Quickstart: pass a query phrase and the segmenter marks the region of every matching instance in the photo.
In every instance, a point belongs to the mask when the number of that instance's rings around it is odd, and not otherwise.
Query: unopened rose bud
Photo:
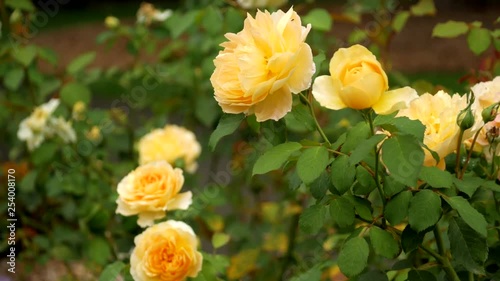
[[[466,108],[460,112],[457,118],[457,123],[462,130],[466,130],[470,128],[474,125],[475,119],[471,109],[469,108],[471,107],[468,107]]]
[[[109,29],[113,29],[117,28],[120,24],[120,20],[117,18],[113,16],[109,16],[105,18],[105,26]]]
[[[499,105],[500,104],[496,103],[492,105],[491,105],[483,110],[481,114],[482,114],[482,116],[484,123],[487,123],[494,120],[496,118],[498,110]]]

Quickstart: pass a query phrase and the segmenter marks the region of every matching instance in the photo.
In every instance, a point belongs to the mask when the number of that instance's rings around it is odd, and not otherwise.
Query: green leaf
[[[449,188],[453,185],[454,178],[449,172],[445,171],[433,166],[431,167],[427,167],[423,166],[421,171],[420,174],[419,178],[427,183],[431,186],[435,188]]]
[[[383,142],[382,147],[382,159],[394,179],[408,186],[416,186],[418,176],[423,165],[424,153],[419,143],[414,136],[408,135],[395,135]]]
[[[324,205],[320,204],[316,204],[318,205],[313,205],[305,209],[302,213],[299,218],[299,227],[304,233],[313,235],[317,234],[319,230],[323,227],[325,220],[327,209]]]
[[[349,34],[348,41],[348,43],[351,45],[362,42],[367,39],[367,34],[364,30],[357,27]]]
[[[410,16],[410,13],[407,11],[401,11],[397,13],[392,23],[392,27],[395,32],[398,33],[403,29],[406,24],[407,21]]]
[[[58,60],[57,53],[53,50],[50,48],[45,48],[41,47],[39,48],[38,49],[38,54],[39,58],[43,59],[49,63],[53,66],[57,65]]]
[[[408,274],[408,281],[435,281],[437,280],[435,275],[428,271],[422,270],[416,270],[412,269]]]
[[[436,11],[435,5],[433,0],[420,0],[417,4],[412,6],[410,9],[412,14],[416,16],[435,15]]]
[[[308,14],[303,17],[302,16],[302,21],[306,24],[311,24],[313,29],[315,29],[319,31],[324,31],[326,32],[331,30],[332,24],[333,22],[331,17],[327,10],[319,8],[315,8],[308,12]]]
[[[404,190],[406,187],[404,184],[400,183],[390,176],[386,176],[383,184],[383,188],[386,195],[386,196],[391,197],[400,192]]]
[[[174,40],[175,39],[177,38],[189,28],[192,26],[199,12],[199,11],[194,10],[182,15],[177,13],[174,13],[166,22],[165,20],[165,24],[170,31]]]
[[[370,152],[373,152],[376,147],[377,144],[387,137],[387,136],[383,134],[379,134],[373,136],[368,139],[362,141],[351,153],[349,161],[351,165],[354,165],[358,163],[364,159],[368,156]]]
[[[232,134],[239,126],[242,121],[245,117],[243,114],[233,115],[235,114],[224,114],[221,118],[215,130],[211,135],[209,141],[209,146],[212,151],[214,150],[217,144],[222,137]]]
[[[349,200],[350,203],[354,206],[355,210],[361,218],[365,219],[370,221],[373,220],[371,202],[367,199],[356,196],[349,194],[345,194],[343,197]]]
[[[487,223],[483,215],[473,208],[468,201],[464,198],[460,196],[455,196],[451,197],[443,196],[443,198],[451,207],[457,211],[462,218],[469,226],[480,234],[484,237],[488,236],[487,235]]]
[[[472,28],[469,33],[467,37],[468,46],[475,55],[479,55],[488,49],[491,43],[492,39],[489,30],[485,28]]]
[[[466,193],[470,198],[475,193],[478,188],[482,185],[485,180],[474,176],[465,175],[461,180],[456,178],[453,179],[455,185],[460,191]]]
[[[326,171],[324,171],[314,182],[310,184],[311,195],[316,199],[321,199],[325,196],[326,192],[329,188],[331,186],[330,177]]]
[[[212,244],[214,248],[215,249],[219,248],[225,245],[229,242],[230,238],[231,237],[227,234],[218,232],[212,236]]]
[[[31,170],[28,174],[25,175],[19,184],[20,189],[24,192],[27,193],[34,192],[35,190],[35,185],[38,174],[38,172],[35,168],[35,170]]]
[[[6,88],[12,91],[17,91],[20,86],[22,81],[23,81],[25,74],[24,69],[21,67],[16,67],[7,71],[7,72],[4,77],[4,84]]]
[[[297,172],[299,176],[305,184],[309,184],[319,177],[325,169],[329,162],[329,157],[328,150],[324,147],[321,146],[317,147],[309,148],[303,151],[297,162]]]
[[[451,20],[444,23],[440,23],[435,26],[432,33],[432,37],[451,38],[453,38],[466,33],[469,30],[469,26],[464,22],[459,22]]]
[[[338,265],[343,274],[350,278],[360,274],[365,268],[367,264],[369,253],[369,248],[368,244],[364,238],[360,237],[354,237],[346,242],[342,248],[339,255],[338,260]]]
[[[81,101],[86,104],[90,104],[91,93],[88,87],[82,84],[76,82],[72,82],[67,84],[63,86],[60,93],[61,101],[67,105],[71,107],[77,102]]]
[[[12,53],[11,53],[14,59],[20,63],[25,67],[29,66],[32,62],[36,56],[37,52],[37,48],[33,45],[29,45],[24,47],[20,46],[16,48],[12,49]]]
[[[407,225],[403,231],[401,237],[401,245],[405,253],[408,254],[414,250],[415,250],[421,245],[423,241],[425,236],[425,232],[416,232],[416,231],[412,229],[410,225]]]
[[[436,224],[441,216],[441,202],[440,198],[437,194],[430,190],[421,190],[410,200],[410,204],[408,212],[409,223],[413,229],[419,232],[424,230]]]
[[[346,153],[346,154],[350,152],[354,149],[364,140],[369,138],[370,136],[370,130],[369,125],[364,122],[360,122],[350,129],[347,133],[346,139],[341,149],[341,152]]]
[[[426,127],[418,120],[412,120],[407,117],[400,117],[394,118],[394,114],[389,115],[381,115],[377,116],[374,120],[374,125],[379,126],[393,134],[396,133],[406,134],[415,136],[417,140],[422,141]]]
[[[376,183],[373,177],[365,168],[361,166],[357,166],[356,169],[356,177],[357,181],[353,188],[353,194],[358,195],[367,195],[371,192],[376,188]]]
[[[30,0],[6,0],[5,3],[6,6],[11,8],[14,9],[18,9],[30,12],[34,12],[35,11],[35,7]]]
[[[96,59],[96,52],[92,51],[94,52],[83,53],[85,54],[80,55],[70,62],[67,67],[67,72],[74,75],[82,70]]]
[[[271,171],[278,169],[285,163],[292,154],[298,151],[302,148],[302,144],[295,142],[288,142],[276,146],[267,151],[261,156],[259,157],[254,165],[252,175],[260,174],[264,174]]]
[[[223,26],[223,17],[220,10],[215,8],[213,7],[215,6],[208,6],[204,11],[203,17],[202,20],[202,24],[203,28],[207,30],[209,34],[215,36],[220,34],[222,30]]]
[[[121,261],[117,261],[113,263],[106,266],[101,274],[99,278],[99,281],[115,281],[119,275],[121,271],[125,268],[125,264]]]
[[[482,183],[481,186],[492,191],[496,192],[500,192],[500,185],[498,184],[494,181],[486,181]]]
[[[466,222],[459,218],[452,218],[449,222],[448,236],[450,241],[450,249],[455,262],[464,266],[468,271],[472,271],[476,274],[484,274],[484,269],[483,265],[487,258],[488,252],[487,240],[482,237],[475,230],[468,226]]]
[[[354,207],[349,200],[343,197],[339,197],[335,196],[330,202],[330,215],[332,219],[338,226],[342,228],[350,226],[354,223],[355,216]]]
[[[87,257],[92,261],[98,264],[103,265],[107,263],[111,256],[111,250],[110,246],[107,241],[103,238],[97,237],[90,239],[84,250],[86,254]]]
[[[392,226],[399,224],[408,214],[408,210],[410,202],[412,195],[411,191],[403,191],[397,195],[388,202],[384,211],[384,216],[389,222]]]
[[[288,114],[284,117],[286,124],[287,129],[297,132],[302,133],[308,132],[314,130],[314,120],[307,106],[299,104],[292,107],[291,114]]]
[[[321,280],[322,271],[321,271],[320,267],[316,265],[316,266],[313,267],[305,272],[300,274],[300,275],[294,277],[289,281],[306,281],[317,280]]]
[[[355,166],[349,165],[349,157],[344,155],[339,155],[333,162],[331,166],[331,177],[332,183],[337,191],[342,195],[349,190],[353,183],[355,178],[356,172]]]
[[[31,156],[32,161],[35,166],[42,166],[42,165],[52,161],[59,147],[56,143],[48,142],[44,142],[41,146],[34,150]]]
[[[366,272],[359,276],[356,280],[359,281],[389,281],[389,280],[386,274],[382,272],[377,270],[378,271],[370,271]]]
[[[398,242],[391,233],[380,228],[375,226],[370,228],[370,238],[371,244],[376,254],[390,259],[395,258],[400,252],[400,247]]]

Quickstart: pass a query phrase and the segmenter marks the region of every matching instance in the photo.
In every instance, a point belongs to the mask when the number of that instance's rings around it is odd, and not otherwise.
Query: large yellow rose
[[[201,253],[197,251],[198,243],[197,239],[191,227],[183,222],[170,220],[155,225],[146,229],[143,233],[134,238],[135,247],[131,255],[130,261],[131,267],[130,272],[135,281],[180,281],[184,280],[188,277],[196,277],[202,266],[202,257]]]
[[[459,137],[460,129],[457,123],[457,117],[462,109],[468,106],[466,97],[455,94],[451,96],[444,91],[440,91],[434,95],[427,93],[412,101],[407,108],[399,111],[398,116],[405,116],[413,120],[419,120],[426,128],[424,138],[424,144],[430,149],[436,152],[440,158],[440,162],[437,163],[428,150],[424,149],[425,153],[424,166],[437,166],[443,169],[445,164],[444,158],[455,151]],[[471,130],[466,130],[464,136],[471,136]]]
[[[116,202],[118,205],[116,212],[125,216],[138,215],[138,224],[142,227],[153,225],[155,219],[159,219],[164,217],[167,210],[180,209],[186,210],[192,202],[192,192],[179,193],[184,182],[184,178],[181,169],[173,168],[167,161],[159,161],[150,163],[140,166],[122,179],[118,185],[117,191],[119,196]]]
[[[139,156],[139,164],[144,164],[160,160],[164,160],[173,165],[177,159],[181,159],[184,161],[185,169],[188,172],[192,173],[196,171],[197,167],[196,159],[198,158],[201,152],[201,147],[196,138],[193,132],[181,127],[174,125],[168,125],[161,129],[156,129],[141,138],[138,144]]]
[[[214,60],[215,70],[210,79],[215,92],[215,98],[224,112],[234,114],[244,113],[248,115],[255,114],[259,123],[270,119],[278,120],[286,115],[292,109],[292,93],[298,93],[308,88],[315,70],[310,46],[304,42],[311,26],[303,27],[300,18],[292,8],[286,13],[280,10],[274,13],[258,11],[254,20],[249,14],[244,23],[244,29],[236,34],[230,33],[226,34],[227,41],[220,45],[224,48]]]
[[[414,99],[418,96],[415,90],[409,87],[400,88],[396,90],[388,91],[388,79],[381,65],[370,51],[361,45],[355,45],[348,48],[342,48],[335,52],[329,64],[330,76],[326,75],[320,76],[315,79],[312,93],[316,100],[323,106],[330,109],[337,110],[345,108],[362,109],[373,108],[376,113],[383,114],[387,114],[406,107],[410,101]]]
[[[478,83],[471,87],[471,89],[474,94],[475,100],[472,106],[473,111],[475,112],[476,120],[475,124],[473,129],[479,129],[484,123],[481,114],[484,109],[496,103],[500,102],[500,75],[491,81],[483,82]]]

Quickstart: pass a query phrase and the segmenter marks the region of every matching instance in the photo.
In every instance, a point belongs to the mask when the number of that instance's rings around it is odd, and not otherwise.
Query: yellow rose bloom
[[[210,79],[215,92],[215,98],[224,112],[234,114],[244,113],[248,115],[255,114],[258,122],[262,122],[270,119],[278,120],[285,116],[292,108],[292,93],[296,94],[306,89],[310,86],[315,67],[310,46],[304,42],[311,28],[310,24],[306,27],[302,26],[300,18],[292,8],[285,13],[280,10],[273,13],[257,11],[255,19],[249,14],[244,22],[244,29],[237,34],[229,33],[225,35],[228,41],[220,45],[224,48],[214,60],[215,70]]]
[[[467,101],[466,97],[455,94],[451,96],[444,91],[440,91],[434,95],[426,93],[410,102],[408,108],[400,110],[397,116],[405,116],[413,120],[419,120],[426,128],[424,138],[424,144],[430,149],[436,152],[440,158],[440,162],[437,163],[428,150],[424,149],[425,155],[424,166],[437,166],[443,170],[445,166],[444,158],[455,151],[460,132],[460,128],[457,124],[457,117],[462,109],[467,108]],[[466,138],[470,136],[470,130],[466,130],[464,136]]]
[[[478,83],[471,87],[473,93],[475,98],[472,108],[475,113],[476,121],[473,129],[479,129],[484,123],[481,114],[484,109],[500,101],[500,76],[498,76],[491,81],[483,82]]]
[[[196,171],[197,167],[196,159],[198,158],[201,152],[201,147],[195,137],[194,133],[182,127],[174,125],[168,125],[161,129],[156,129],[146,135],[140,139],[138,144],[139,158],[139,164],[144,164],[160,160],[164,160],[173,165],[177,159],[182,159],[184,162],[186,171],[192,173]]]
[[[131,267],[130,272],[135,281],[180,281],[184,280],[188,277],[196,277],[202,266],[202,257],[201,253],[197,251],[198,242],[194,232],[190,226],[182,222],[170,220],[155,225],[146,229],[143,233],[134,238],[135,247],[131,255],[130,262]]]
[[[349,108],[360,110],[361,109],[373,108],[376,113],[381,114],[388,114],[407,106],[409,102],[418,96],[415,90],[409,87],[388,91],[388,78],[381,65],[370,51],[361,45],[354,45],[348,48],[340,48],[333,56],[329,65],[330,75],[325,75],[317,77],[314,82],[312,93],[316,100],[324,107],[334,110]]]
[[[174,168],[164,160],[143,165],[131,172],[120,181],[118,185],[117,190],[119,196],[116,202],[118,206],[116,212],[125,216],[138,215],[138,224],[142,227],[153,225],[155,219],[159,219],[164,217],[167,210],[180,209],[186,210],[192,203],[192,192],[188,192],[180,193],[184,180],[182,169]]]

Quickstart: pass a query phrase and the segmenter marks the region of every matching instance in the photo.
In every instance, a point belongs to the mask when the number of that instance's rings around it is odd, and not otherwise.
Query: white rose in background
[[[288,0],[237,0],[237,2],[241,7],[245,9],[264,8],[270,7],[275,8],[281,7],[282,6],[288,2]]]
[[[162,22],[172,16],[173,12],[173,11],[168,9],[163,11],[156,9],[153,4],[145,2],[143,2],[137,12],[137,23],[148,25],[149,25],[154,22]]]
[[[31,115],[21,121],[17,134],[19,140],[27,142],[28,150],[32,151],[41,145],[46,138],[52,138],[57,135],[66,143],[75,142],[76,140],[76,134],[70,122],[61,117],[52,117],[52,115],[61,102],[57,99],[51,99],[50,101],[35,108]]]
[[[472,110],[474,111],[476,119],[475,125],[472,129],[477,131],[484,123],[481,115],[483,110],[491,105],[495,103],[500,102],[500,76],[496,76],[492,81],[478,83],[471,87],[475,100],[472,106]]]

